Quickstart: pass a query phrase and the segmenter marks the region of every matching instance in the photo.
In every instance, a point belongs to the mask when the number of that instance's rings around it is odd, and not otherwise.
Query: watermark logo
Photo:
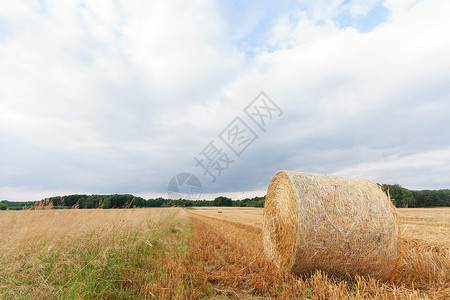
[[[262,131],[266,131],[266,127],[268,123],[276,118],[280,117],[283,113],[276,103],[269,98],[264,92],[262,92],[243,110],[249,118],[253,120]]]
[[[198,156],[193,158],[196,162],[196,167],[200,166],[204,170],[203,175],[208,175],[212,178],[212,182],[216,182],[216,176],[221,176],[223,171],[230,169],[230,164],[234,162],[234,160],[230,160],[228,154],[221,149],[215,146],[212,140],[199,154]]]
[[[239,117],[237,117],[219,134],[219,138],[239,157],[258,137],[256,133]]]
[[[169,181],[168,186],[168,194],[169,198],[173,199],[177,199],[198,200],[202,194],[202,186],[200,181],[194,174],[183,172],[185,173],[180,173],[175,176]]]
[[[255,141],[259,138],[258,134],[265,133],[269,123],[280,117],[283,113],[279,106],[262,91],[257,97],[244,108],[243,113],[236,117],[218,134],[217,138],[212,140],[193,158],[195,162],[195,167],[200,168],[203,176],[208,177],[213,183],[227,171]],[[172,188],[168,192],[170,199],[181,194],[178,192],[177,177],[179,174],[169,181],[169,188]],[[200,190],[201,194],[201,185],[199,180]],[[190,173],[180,173],[184,174]]]
[[[227,170],[230,169],[231,164],[241,157],[244,151],[250,147],[259,137],[257,132],[265,132],[268,125],[272,121],[281,116],[283,112],[278,105],[262,91],[254,100],[245,107],[243,117],[239,116],[235,117],[233,121],[228,124],[218,135],[219,140],[212,140],[198,155],[194,157],[195,166],[201,168],[203,175],[209,177],[213,183]],[[218,146],[218,144],[224,144],[225,148]],[[231,149],[231,153],[226,151]]]

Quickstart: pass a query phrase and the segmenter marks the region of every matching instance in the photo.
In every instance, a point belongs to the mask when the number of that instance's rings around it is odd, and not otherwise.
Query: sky
[[[272,177],[279,169],[366,178],[378,183],[398,184],[411,189],[433,189],[450,188],[450,20],[450,2],[446,0],[353,0],[208,1],[204,0],[184,1],[63,1],[0,1],[0,200],[26,201],[73,193],[94,194],[130,193],[148,198],[176,193],[203,199],[225,194],[235,199],[265,194]]]

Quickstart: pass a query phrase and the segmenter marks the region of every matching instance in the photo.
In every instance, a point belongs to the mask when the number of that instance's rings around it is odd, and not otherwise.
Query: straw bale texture
[[[395,208],[384,192],[373,182],[360,178],[346,178],[335,176],[284,171],[279,171],[273,178],[269,186],[265,203],[263,223],[263,240],[265,253],[279,267],[297,274],[309,273],[319,269],[333,275],[370,275],[380,279],[388,279],[392,274],[399,257],[398,244],[398,224]]]

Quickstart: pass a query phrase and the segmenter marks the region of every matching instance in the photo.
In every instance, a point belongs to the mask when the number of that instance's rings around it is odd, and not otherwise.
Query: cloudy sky
[[[7,0],[0,2],[0,200],[36,200],[55,195],[74,193],[130,193],[143,196],[166,195],[171,178],[183,172],[191,173],[201,181],[204,195],[232,193],[236,198],[264,193],[274,173],[283,169],[367,178],[380,183],[398,183],[410,189],[450,189],[450,0],[360,0],[200,1],[68,1]]]

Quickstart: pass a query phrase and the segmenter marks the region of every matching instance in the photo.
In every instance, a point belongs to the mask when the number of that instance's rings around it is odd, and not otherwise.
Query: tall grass
[[[185,213],[180,209],[140,209],[136,210],[35,210],[1,213],[0,218],[0,299],[89,299],[146,298],[159,297],[158,292],[166,288],[172,290],[171,283],[174,279],[166,271],[164,265],[170,259],[167,254],[176,256],[186,244],[187,230]]]
[[[450,254],[447,241],[430,237],[426,242],[421,234],[409,231],[406,225],[415,226],[413,221],[401,219],[402,229],[406,233],[402,239],[402,257],[397,273],[392,282],[381,282],[370,277],[358,276],[345,279],[333,277],[319,271],[299,277],[282,272],[264,257],[262,247],[262,232],[259,226],[253,226],[242,217],[238,223],[235,218],[225,219],[229,213],[201,215],[201,210],[186,211],[174,208],[161,209],[93,210],[51,210],[5,211],[0,213],[0,299],[229,299],[260,299],[264,298],[279,299],[448,299],[450,288]],[[449,228],[446,220],[435,224],[435,232],[439,238]],[[256,220],[252,214],[250,220]]]

